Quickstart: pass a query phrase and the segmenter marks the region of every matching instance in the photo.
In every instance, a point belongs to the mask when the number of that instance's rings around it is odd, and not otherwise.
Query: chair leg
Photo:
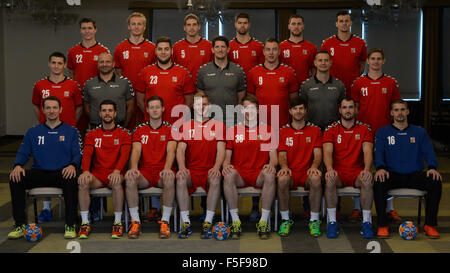
[[[174,228],[174,232],[176,233],[178,232],[177,219],[177,204],[176,200],[174,200],[173,211],[174,215],[173,216]]]
[[[102,222],[103,218],[103,209],[104,207],[103,204],[104,206],[103,201],[104,201],[102,197],[100,199],[100,219]]]
[[[274,229],[275,232],[278,231],[278,199],[276,199],[275,201],[274,216],[275,220],[274,223],[275,221],[274,226],[275,224]]]
[[[421,207],[422,201],[422,197],[419,197],[418,208],[418,227],[420,227],[421,215],[421,209],[422,205]]]
[[[221,221],[224,222],[224,201],[222,196],[220,201],[221,203]]]
[[[125,230],[127,234],[128,232],[128,225],[129,219],[128,210],[128,206],[126,200],[124,202],[124,214]]]
[[[61,196],[57,198],[59,198],[59,218],[61,221],[62,217],[62,204],[63,200]]]
[[[226,224],[229,224],[229,211],[228,204],[227,201],[225,206],[226,220]]]
[[[38,221],[38,217],[37,206],[37,199],[35,198],[33,198],[34,210],[35,222],[37,225]]]

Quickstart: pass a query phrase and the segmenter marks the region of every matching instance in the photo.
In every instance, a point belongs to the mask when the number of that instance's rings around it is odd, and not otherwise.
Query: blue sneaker
[[[361,235],[366,239],[371,239],[375,237],[372,230],[372,224],[369,222],[365,222],[362,224],[361,231]]]
[[[52,213],[52,211],[47,209],[43,209],[45,210],[42,210],[38,218],[38,223],[49,222],[53,220]]]
[[[326,238],[337,238],[339,233],[338,226],[339,225],[335,222],[329,222],[328,224],[326,236],[328,237]]]
[[[212,237],[212,224],[208,222],[203,222],[202,227],[201,234],[201,238],[204,239],[211,239]]]
[[[184,222],[182,225],[181,229],[178,234],[178,238],[181,239],[185,239],[189,237],[192,233],[192,225],[190,223]]]

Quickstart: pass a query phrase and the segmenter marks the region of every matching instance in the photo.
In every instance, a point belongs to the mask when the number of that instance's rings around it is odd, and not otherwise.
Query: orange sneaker
[[[379,227],[378,230],[377,234],[378,238],[388,238],[389,236],[389,226],[384,226],[386,227]]]
[[[118,239],[122,238],[123,234],[123,224],[121,223],[114,223],[113,225],[111,237],[113,239]]]
[[[428,236],[428,237],[432,239],[436,239],[440,237],[440,235],[437,231],[435,226],[424,225],[424,234]]]
[[[146,221],[149,222],[157,222],[161,220],[161,212],[160,210],[155,208],[151,208],[146,217],[145,218]]]
[[[402,223],[402,219],[398,216],[397,212],[394,208],[394,210],[391,210],[388,214],[387,212],[388,218],[391,222],[392,221],[397,224],[401,224]]]
[[[169,222],[163,221],[158,221],[158,222],[160,225],[160,234],[159,232],[160,239],[166,239],[170,238],[170,227],[168,223]]]
[[[92,229],[90,225],[90,224],[83,223],[82,225],[81,223],[80,229],[78,234],[78,238],[81,239],[87,239],[89,235],[90,234]]]
[[[353,223],[360,222],[361,218],[361,211],[357,209],[354,209],[351,216],[348,217],[348,221]]]
[[[132,239],[136,239],[140,236],[141,232],[141,224],[140,222],[132,221],[129,227],[128,238]]]

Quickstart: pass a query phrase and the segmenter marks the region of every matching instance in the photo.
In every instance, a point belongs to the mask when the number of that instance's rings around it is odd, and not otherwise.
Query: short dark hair
[[[50,54],[48,60],[49,58],[49,62],[50,62],[52,57],[63,58],[64,63],[66,63],[66,57],[63,53],[59,52],[54,52]]]
[[[106,99],[102,101],[99,106],[99,111],[101,111],[101,107],[104,105],[113,105],[114,111],[117,111],[117,106],[116,102],[113,102],[115,101],[108,99]]]
[[[298,14],[294,14],[290,16],[288,22],[289,25],[291,21],[291,20],[295,18],[299,18],[302,19],[303,24],[305,21],[303,17],[304,16],[302,16]]]
[[[242,100],[242,105],[244,101],[250,101],[252,103],[256,104],[258,107],[259,103],[258,100],[256,96],[250,93],[249,94],[248,92]]]
[[[92,23],[95,29],[98,27],[96,27],[96,23],[92,18],[86,17],[82,18],[79,22],[80,29],[82,24],[83,23]]]
[[[405,105],[407,109],[409,109],[407,101],[406,101],[402,99],[395,99],[397,100],[393,100],[390,104],[390,110],[392,110],[393,105],[396,104],[401,104]]]
[[[275,42],[276,43],[279,45],[279,41],[275,38],[274,37],[270,37],[269,39],[268,37],[264,43],[264,48],[266,44],[270,42],[271,43]]]
[[[44,109],[46,101],[57,101],[60,108],[61,108],[61,102],[59,98],[55,96],[50,96],[46,97],[43,101],[42,107],[43,107]]]
[[[307,104],[307,100],[303,97],[297,97],[295,98],[291,100],[290,99],[289,109],[293,108],[300,105],[304,105],[305,109],[309,108],[308,107]]]
[[[223,36],[216,36],[212,41],[212,47],[214,47],[216,42],[218,41],[222,41],[225,42],[227,49],[229,46],[229,41],[227,37]]]
[[[374,53],[379,53],[381,54],[383,59],[385,59],[384,51],[380,48],[373,48],[369,50],[368,53],[368,58]]]
[[[352,20],[351,14],[350,14],[348,10],[340,10],[342,11],[338,11],[336,15],[336,23],[337,21],[339,16],[344,16],[348,15],[350,16],[350,20]]]
[[[356,103],[354,99],[350,97],[346,96],[344,97],[343,98],[339,100],[338,105],[339,109],[340,108],[343,101],[352,101],[356,107]]]
[[[317,55],[322,54],[327,54],[330,58],[331,60],[331,55],[328,51],[324,50],[321,50],[317,52],[315,56],[316,59]]]
[[[248,20],[248,22],[250,22],[250,18],[248,13],[243,12],[239,12],[241,13],[236,14],[235,19],[235,23],[238,19],[243,18]]]
[[[146,106],[148,107],[149,102],[154,101],[160,101],[162,107],[163,105],[164,107],[163,99],[159,96],[152,96],[148,98],[146,102]]]
[[[161,43],[165,42],[169,43],[169,45],[172,49],[172,45],[171,40],[169,37],[165,36],[163,36],[159,37],[156,41],[156,45],[157,47],[159,43]]]

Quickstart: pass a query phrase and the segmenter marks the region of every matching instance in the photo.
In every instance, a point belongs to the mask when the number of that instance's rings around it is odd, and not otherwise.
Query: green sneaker
[[[8,234],[8,239],[18,239],[24,236],[24,231],[26,226],[24,223],[23,225],[17,226],[13,229],[13,231]]]
[[[233,221],[230,227],[230,231],[231,231],[230,235],[230,239],[239,239],[241,234],[241,222],[239,221],[235,221],[234,223]]]
[[[265,221],[261,221],[256,225],[257,229],[257,234],[259,235],[260,239],[268,239],[270,235],[270,228],[268,224],[269,223]]]
[[[76,231],[75,229],[75,225],[70,226],[66,225],[65,226],[65,231],[64,238],[69,239],[73,239],[77,237]]]
[[[321,236],[320,226],[321,222],[320,220],[315,220],[317,221],[312,221],[309,223],[310,235],[314,237],[318,237]]]
[[[291,233],[294,222],[291,220],[286,220],[281,223],[278,233],[281,236],[287,236]]]

